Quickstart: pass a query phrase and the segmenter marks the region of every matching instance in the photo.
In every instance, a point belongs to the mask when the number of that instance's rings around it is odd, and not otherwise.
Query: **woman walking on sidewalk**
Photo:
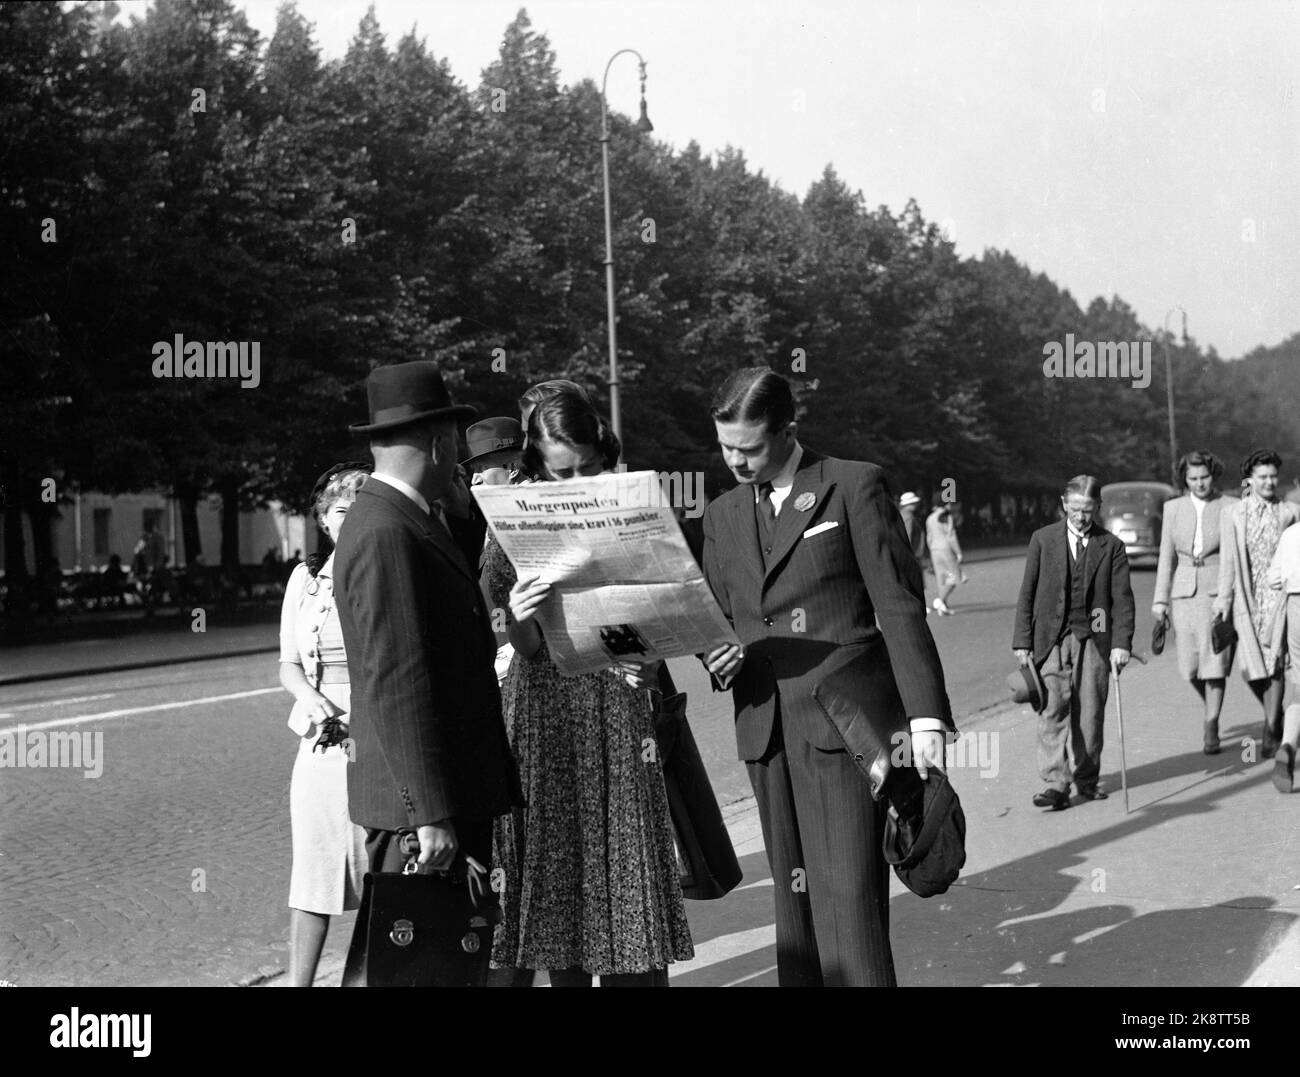
[[[364,830],[349,820],[346,747],[350,691],[347,661],[333,594],[333,547],[348,509],[372,467],[367,463],[336,464],[319,478],[311,496],[314,515],[329,539],[327,546],[293,569],[282,605],[280,682],[296,698],[288,723],[300,739],[290,785],[290,809],[293,855],[290,888],[290,985],[312,986],[331,916],[358,907],[366,861]]]
[[[1268,580],[1270,587],[1284,596],[1285,608],[1280,614],[1286,625],[1285,635],[1290,667],[1290,678],[1294,686],[1300,689],[1300,523],[1290,525],[1283,533],[1269,569]],[[1281,743],[1276,758],[1273,781],[1279,792],[1292,793],[1296,756],[1300,749],[1300,703],[1293,703],[1286,710]]]
[[[1270,450],[1256,450],[1242,462],[1241,471],[1245,487],[1241,501],[1224,506],[1220,522],[1224,538],[1218,596],[1213,606],[1216,616],[1232,624],[1237,634],[1241,672],[1263,708],[1262,757],[1273,758],[1280,738],[1284,689],[1285,627],[1283,592],[1268,585],[1268,570],[1284,530],[1300,519],[1300,507],[1278,499],[1277,490],[1281,458]]]
[[[1191,683],[1204,705],[1203,752],[1209,756],[1220,752],[1219,723],[1227,674],[1231,667],[1234,651],[1232,645],[1215,654],[1211,641],[1214,597],[1219,593],[1221,515],[1225,502],[1215,485],[1224,468],[1211,452],[1192,452],[1183,456],[1178,465],[1180,479],[1188,493],[1165,503],[1163,510],[1161,544],[1152,613],[1156,622],[1172,619],[1180,674]]]
[[[938,595],[933,601],[933,609],[940,615],[949,615],[953,613],[946,600],[958,583],[964,580],[961,568],[963,555],[957,538],[955,516],[960,503],[944,501],[944,491],[936,491],[932,500],[933,509],[926,521],[926,539],[936,578]]]

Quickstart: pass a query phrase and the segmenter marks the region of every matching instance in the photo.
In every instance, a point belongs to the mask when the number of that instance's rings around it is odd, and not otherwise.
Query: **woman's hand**
[[[1167,604],[1157,602],[1152,605],[1151,610],[1153,619],[1158,622],[1165,620],[1167,614],[1168,608]]]
[[[517,624],[524,624],[533,619],[538,609],[550,596],[550,583],[538,582],[538,577],[530,576],[518,580],[512,588],[509,597],[509,602],[512,619]]]
[[[320,727],[327,719],[337,717],[345,713],[342,708],[338,706],[319,692],[313,691],[312,695],[305,699],[305,714],[315,726]]]
[[[1275,565],[1270,567],[1266,576],[1266,581],[1271,589],[1281,589],[1284,585],[1283,574],[1280,566]]]
[[[660,660],[655,660],[643,662],[632,659],[625,659],[615,664],[612,669],[621,676],[628,685],[638,689],[655,688],[658,684]]]

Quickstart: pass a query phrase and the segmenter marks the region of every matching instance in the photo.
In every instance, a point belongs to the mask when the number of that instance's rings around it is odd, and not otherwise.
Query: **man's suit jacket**
[[[1218,593],[1218,579],[1220,564],[1220,518],[1225,499],[1217,493],[1206,501],[1202,517],[1202,565],[1198,567],[1193,562],[1192,552],[1196,527],[1196,510],[1191,496],[1187,495],[1166,501],[1162,510],[1161,546],[1153,602],[1166,604],[1172,599],[1192,597],[1198,594],[1214,596]]]
[[[1041,664],[1058,641],[1069,613],[1070,597],[1066,590],[1069,550],[1065,520],[1039,529],[1031,536],[1017,608],[1012,648],[1032,650],[1034,664]],[[1125,546],[1116,536],[1092,525],[1085,554],[1086,605],[1093,642],[1105,658],[1114,647],[1131,651],[1135,614],[1135,607]]]
[[[752,484],[739,486],[711,502],[704,516],[703,570],[717,600],[745,646],[746,656],[732,683],[739,758],[754,762],[765,755],[779,714],[783,735],[827,750],[844,746],[814,698],[813,690],[828,673],[856,660],[882,684],[880,698],[900,701],[905,717],[933,717],[953,726],[942,667],[926,621],[921,573],[881,469],[873,464],[824,457],[805,447],[800,469],[777,517],[772,552],[764,569]],[[814,499],[810,508],[798,508],[806,494]]]
[[[337,606],[349,662],[352,712],[349,725],[355,751],[347,772],[351,820],[369,829],[396,830],[452,819],[487,819],[507,812],[518,798],[518,779],[508,747],[494,667],[495,641],[476,579],[464,552],[473,543],[467,528],[458,528],[460,543],[400,491],[376,479],[363,484],[341,530],[334,563]]]

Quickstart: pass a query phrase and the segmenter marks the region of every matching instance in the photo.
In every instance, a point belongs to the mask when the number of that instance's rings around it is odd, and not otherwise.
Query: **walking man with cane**
[[[1106,799],[1107,793],[1099,787],[1104,717],[1112,669],[1116,678],[1130,660],[1135,610],[1124,543],[1093,523],[1100,501],[1100,482],[1085,473],[1068,480],[1061,501],[1066,520],[1039,529],[1031,537],[1017,608],[1012,648],[1022,666],[1032,662],[1040,671],[1048,691],[1047,703],[1038,720],[1038,763],[1046,788],[1032,798],[1036,806],[1057,810],[1068,808],[1071,779],[1084,800]],[[1067,756],[1067,741],[1074,761],[1072,773]]]

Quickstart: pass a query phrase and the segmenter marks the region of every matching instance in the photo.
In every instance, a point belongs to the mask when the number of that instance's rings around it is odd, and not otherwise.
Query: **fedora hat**
[[[1007,683],[1013,694],[1013,700],[1017,703],[1030,703],[1037,713],[1042,713],[1047,703],[1047,689],[1038,669],[1032,660],[1007,676]]]
[[[920,504],[921,500],[918,495],[913,492],[909,491],[903,494],[899,501],[899,507],[906,507]]]
[[[370,374],[367,380],[369,423],[349,425],[351,433],[370,434],[389,430],[430,418],[475,417],[476,411],[470,406],[453,404],[436,364],[428,359],[377,367]]]
[[[523,430],[519,422],[511,417],[492,417],[471,425],[466,431],[466,440],[469,456],[462,462],[467,465],[484,462],[492,456],[516,454],[522,451],[524,440]]]

